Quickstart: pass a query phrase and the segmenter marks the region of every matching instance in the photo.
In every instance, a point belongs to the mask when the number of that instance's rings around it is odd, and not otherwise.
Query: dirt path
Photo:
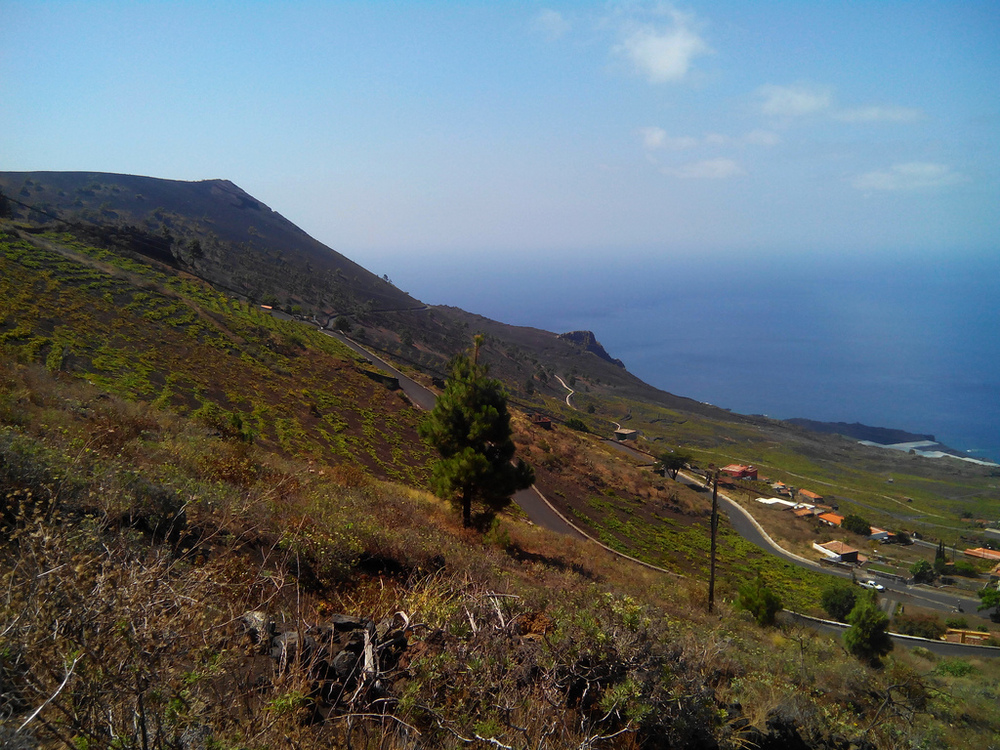
[[[556,374],[556,378],[560,383],[568,392],[565,400],[568,407],[572,409],[576,409],[571,402],[571,398],[576,392],[571,388],[564,382],[562,378],[557,375]]]

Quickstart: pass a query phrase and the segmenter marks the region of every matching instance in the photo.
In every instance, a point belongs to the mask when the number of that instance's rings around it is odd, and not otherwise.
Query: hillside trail
[[[571,398],[576,392],[566,384],[560,376],[554,375],[559,382],[568,392],[565,400],[568,407],[572,409],[577,408],[571,403]]]

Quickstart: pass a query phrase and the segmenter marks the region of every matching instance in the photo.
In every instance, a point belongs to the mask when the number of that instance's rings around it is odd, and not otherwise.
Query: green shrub
[[[781,610],[783,606],[781,599],[767,587],[762,577],[758,575],[754,581],[743,584],[738,589],[737,603],[739,607],[751,613],[758,625],[766,626],[774,624],[776,613]]]
[[[955,677],[965,677],[977,671],[973,665],[967,661],[962,659],[955,659],[951,660],[945,660],[940,663],[935,670],[937,673],[944,674]]]
[[[973,578],[978,577],[978,572],[975,566],[971,562],[964,560],[960,560],[953,563],[952,570],[953,574],[965,577],[969,577]]]
[[[843,635],[844,643],[850,653],[874,666],[879,665],[881,657],[890,652],[894,645],[888,633],[889,617],[879,609],[875,592],[867,592],[859,598],[857,603],[847,618],[851,626]]]
[[[945,634],[947,627],[936,615],[920,614],[902,615],[896,617],[893,624],[895,632],[906,635],[916,636],[934,640],[938,640]]]
[[[857,589],[852,585],[837,581],[831,583],[825,587],[821,595],[821,605],[830,616],[839,621],[844,622],[856,604],[857,596]]]
[[[864,536],[869,536],[871,533],[871,526],[868,520],[856,514],[849,514],[843,520],[841,526],[850,532]]]

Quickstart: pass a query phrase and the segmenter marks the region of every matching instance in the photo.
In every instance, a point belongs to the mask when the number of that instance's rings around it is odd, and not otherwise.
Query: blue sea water
[[[426,303],[453,305],[507,323],[556,331],[591,329],[610,354],[623,360],[630,371],[657,388],[745,413],[861,423],[935,435],[936,439],[973,457],[1000,461],[1000,254],[944,253],[910,256],[905,254],[830,256],[786,255],[752,259],[651,258],[628,260],[601,258],[516,259],[504,266],[474,255],[430,264],[415,259],[394,265],[394,282]]]

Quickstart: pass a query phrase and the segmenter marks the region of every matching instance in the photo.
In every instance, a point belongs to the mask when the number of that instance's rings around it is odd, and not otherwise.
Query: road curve
[[[721,492],[719,498],[732,526],[742,537],[771,554],[789,563],[829,575],[850,578],[849,572],[828,568],[794,554],[777,545],[745,509]],[[581,531],[553,507],[534,486],[515,494],[514,500],[532,523],[554,532],[603,545]],[[432,409],[436,400],[435,394],[404,374],[387,362],[338,332],[322,331],[344,344],[374,365],[388,372],[398,379],[402,389],[414,404],[425,411]],[[961,611],[975,615],[978,601],[935,591],[925,587],[912,587],[884,581],[888,592],[914,600],[923,605],[950,612]],[[609,441],[617,448],[641,460],[646,460],[650,457],[616,441]],[[704,485],[691,476],[681,473],[677,479],[693,487],[704,489]],[[663,570],[640,560],[607,548],[614,553],[648,567]],[[563,383],[570,393],[567,397],[567,404],[573,391]]]
[[[532,523],[557,533],[583,540],[588,538],[583,534],[548,503],[538,490],[534,487],[517,492],[513,499]],[[436,395],[431,391],[402,373],[392,365],[339,332],[324,330],[323,332],[339,341],[377,367],[384,370],[397,378],[403,391],[413,403],[423,410],[430,411],[436,402]]]
[[[552,531],[584,541],[589,538],[578,529],[553,507],[548,502],[536,487],[533,486],[525,490],[518,491],[514,496],[514,500],[532,523]]]
[[[372,364],[389,373],[398,380],[401,388],[410,400],[421,409],[429,411],[433,408],[436,401],[435,394],[404,374],[387,362],[339,332],[323,329],[323,333],[339,341],[349,348],[363,357]]]
[[[556,378],[560,383],[568,392],[565,401],[568,408],[575,409],[575,408],[571,402],[571,398],[576,392],[566,384],[560,376],[555,375]]]

